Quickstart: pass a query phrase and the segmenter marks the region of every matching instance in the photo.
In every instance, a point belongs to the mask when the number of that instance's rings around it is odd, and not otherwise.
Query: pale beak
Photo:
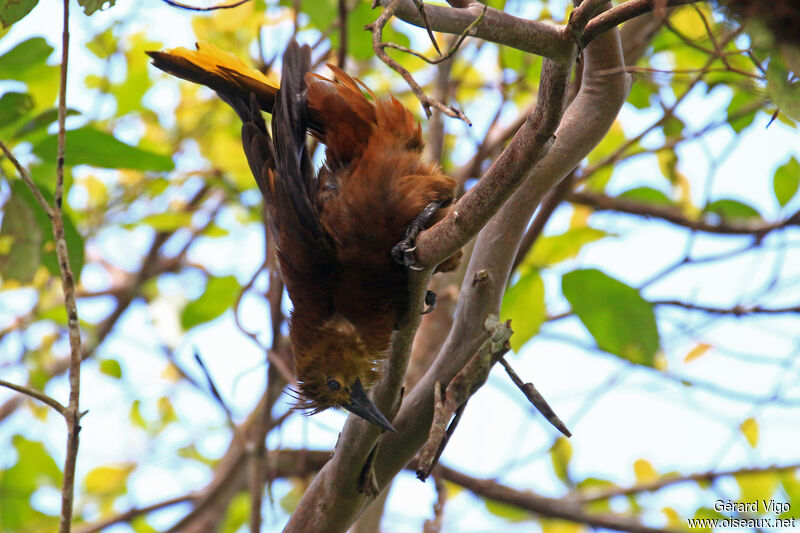
[[[373,424],[389,431],[396,432],[396,430],[384,415],[374,403],[373,401],[368,398],[359,378],[357,379],[350,391],[350,403],[342,406],[347,410]]]

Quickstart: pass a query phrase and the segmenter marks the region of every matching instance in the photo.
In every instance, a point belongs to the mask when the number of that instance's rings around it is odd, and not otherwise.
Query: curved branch
[[[479,236],[458,303],[455,325],[437,360],[405,401],[393,421],[399,433],[383,435],[374,463],[377,488],[382,488],[406,465],[426,439],[432,417],[434,381],[448,382],[463,366],[484,339],[482,333],[472,326],[497,310],[519,240],[530,216],[544,194],[573,169],[603,137],[615,118],[627,93],[627,75],[595,76],[596,71],[617,67],[623,62],[618,32],[605,33],[586,51],[585,82],[553,139],[553,133],[561,118],[572,61],[561,63],[546,59],[543,68],[537,107],[505,150],[480,182],[458,203],[459,207],[442,222],[427,232],[428,246],[437,245],[436,255],[452,253],[484,222],[525,177],[526,181],[489,223]],[[377,439],[377,430],[350,416],[342,433],[334,456],[315,478],[286,526],[286,532],[344,531],[371,500],[359,490],[359,475]],[[414,316],[395,336],[393,343],[409,346],[420,317]],[[383,382],[376,387],[376,403],[383,409],[397,396],[392,387]],[[411,301],[420,303],[428,273],[422,273],[412,280]],[[435,254],[428,251],[423,263],[434,264]],[[559,30],[558,40],[565,43],[567,31]],[[395,380],[396,374],[390,370],[387,379]],[[569,39],[569,49],[575,51],[575,44]],[[429,11],[432,26],[437,29]]]
[[[546,57],[562,62],[570,60],[574,43],[564,41],[561,29],[555,25],[516,17],[493,8],[489,6],[480,25],[474,29],[472,36],[488,41],[513,47],[523,51]],[[460,35],[481,15],[485,8],[484,4],[473,2],[466,7],[456,8],[426,4],[424,8],[431,29],[435,31]],[[400,0],[394,15],[408,23],[422,28],[426,27],[413,0]],[[384,9],[390,4],[390,0],[381,0]]]
[[[522,186],[490,221],[478,237],[456,309],[456,322],[436,361],[405,401],[394,421],[400,433],[385,437],[376,462],[378,482],[382,485],[407,462],[426,438],[432,415],[434,382],[447,382],[459,371],[484,339],[473,325],[483,320],[489,313],[497,312],[515,253],[529,218],[545,193],[570,172],[603,137],[615,118],[627,94],[628,78],[624,75],[608,77],[594,75],[598,71],[622,64],[622,54],[618,34],[615,30],[599,37],[585,52],[584,83],[577,97],[567,111],[556,133],[556,141],[550,150],[532,171],[525,169],[529,176]]]

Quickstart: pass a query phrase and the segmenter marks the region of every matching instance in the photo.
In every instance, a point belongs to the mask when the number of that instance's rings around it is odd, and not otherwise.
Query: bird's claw
[[[392,256],[395,261],[411,270],[418,271],[424,270],[424,267],[418,263],[416,256],[417,247],[414,242],[414,237],[407,235],[404,239],[392,248]]]
[[[405,236],[401,241],[392,248],[391,254],[394,260],[398,263],[405,266],[411,270],[418,271],[424,270],[424,266],[419,263],[416,256],[417,247],[415,242],[417,237],[438,210],[443,204],[443,202],[431,202],[413,219],[406,229]]]
[[[435,309],[438,299],[436,293],[428,289],[426,292],[424,301],[427,306],[427,308],[422,311],[421,314],[424,315],[429,313]]]

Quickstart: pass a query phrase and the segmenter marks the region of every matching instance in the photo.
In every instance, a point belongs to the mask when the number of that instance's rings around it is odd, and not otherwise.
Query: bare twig
[[[67,438],[62,490],[62,501],[59,532],[68,533],[71,529],[75,473],[79,443],[80,422],[81,414],[79,408],[80,384],[80,372],[82,357],[81,336],[75,296],[75,282],[69,261],[68,251],[64,231],[62,204],[64,175],[66,130],[65,131],[67,78],[69,51],[69,0],[63,0],[63,11],[62,56],[61,60],[58,110],[57,161],[53,214],[51,221],[61,278],[68,323],[70,350],[69,371],[69,401],[64,415],[67,423]]]
[[[768,233],[791,226],[800,225],[800,213],[793,215],[785,220],[776,222],[728,220],[711,221],[706,218],[689,218],[683,214],[679,208],[675,207],[647,204],[623,198],[609,196],[602,194],[583,191],[577,191],[568,194],[566,199],[570,202],[589,206],[596,210],[607,210],[661,219],[680,226],[701,232],[731,235],[752,235],[758,237],[762,237]]]
[[[489,336],[466,365],[445,387],[438,380],[434,385],[434,414],[428,440],[417,456],[417,477],[423,481],[429,476],[459,420],[464,406],[469,399],[486,381],[493,364],[510,349],[509,339],[512,333],[509,321],[504,323],[499,321],[496,315],[491,315],[484,321],[484,326]],[[449,427],[448,423],[453,415],[456,415]]]
[[[664,4],[664,7],[673,7],[696,2],[702,0],[669,0],[665,2],[658,0],[628,0],[596,16],[589,21],[580,39],[580,44],[584,47],[599,35],[615,27],[624,22],[654,10],[657,4]]]
[[[413,0],[416,6],[421,19],[431,41],[434,48],[439,55],[442,55],[432,30],[425,11],[425,6],[423,0]]]
[[[505,369],[509,376],[517,387],[521,390],[530,402],[545,418],[552,425],[567,437],[572,437],[571,433],[563,422],[555,413],[548,403],[531,382],[524,383],[503,356],[498,361]]]
[[[32,177],[26,168],[23,167],[5,144],[0,139],[0,147],[5,155],[11,162],[17,170],[21,178],[31,191],[37,202],[50,219],[54,217],[53,209],[44,198],[38,188],[33,181]]]
[[[713,481],[722,477],[736,476],[769,472],[779,472],[792,471],[800,469],[800,463],[785,465],[776,465],[764,467],[751,467],[722,471],[712,471],[682,475],[667,475],[659,479],[626,487],[616,487],[598,490],[588,490],[576,492],[567,496],[565,499],[585,503],[603,500],[618,496],[624,496],[656,491],[671,485],[688,482]]]
[[[238,0],[231,3],[205,7],[197,7],[182,3],[175,0],[162,0],[167,4],[176,7],[187,10],[204,12],[217,10],[235,8],[248,2],[251,0]]]
[[[429,59],[426,56],[404,46],[389,42],[381,42],[380,46],[384,48],[388,47],[394,49],[410,54],[430,64],[435,65],[447,60],[454,56],[465,39],[473,33],[475,29],[484,17],[488,6],[484,6],[484,8],[480,15],[469,25],[465,29],[458,37],[454,43],[450,46],[446,54],[442,55],[439,51],[440,57],[435,59]]]
[[[439,470],[443,478],[464,487],[480,497],[496,500],[545,516],[576,522],[602,529],[607,529],[632,533],[662,533],[676,531],[646,526],[634,519],[622,516],[607,514],[597,514],[588,512],[575,502],[545,497],[526,491],[517,490],[501,484],[493,480],[475,478],[462,473],[440,465]]]
[[[373,49],[378,57],[386,64],[402,76],[420,101],[428,118],[431,114],[431,107],[435,108],[447,115],[454,118],[459,118],[471,126],[471,123],[463,112],[452,106],[448,106],[424,94],[421,88],[408,71],[386,53],[382,44],[382,31],[385,26],[393,15],[399,4],[403,0],[393,0],[391,4],[384,10],[375,22],[365,27],[372,32],[372,39]]]
[[[38,400],[46,404],[51,407],[63,416],[66,416],[66,408],[59,402],[53,398],[41,392],[30,387],[15,384],[4,380],[0,380],[0,386],[5,387]]]

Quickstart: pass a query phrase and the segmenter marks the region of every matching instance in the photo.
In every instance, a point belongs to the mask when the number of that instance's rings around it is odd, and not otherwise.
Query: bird
[[[331,408],[342,408],[385,430],[396,430],[366,393],[379,377],[390,346],[391,334],[409,304],[408,283],[409,269],[419,269],[414,256],[416,235],[445,217],[455,203],[456,183],[435,164],[423,160],[422,128],[411,112],[393,96],[378,97],[364,84],[330,63],[331,79],[311,71],[311,48],[292,39],[282,57],[281,81],[279,85],[232,54],[208,42],[196,42],[196,51],[182,47],[149,52],[154,66],[172,75],[213,89],[241,117],[243,151],[266,203],[271,234],[276,242],[279,271],[293,305],[289,319],[289,336],[295,363],[297,408],[312,414]],[[325,146],[325,162],[315,171],[306,141],[309,134]],[[437,271],[453,270],[458,263],[460,251],[437,267]],[[272,114],[270,135],[262,111]],[[426,301],[432,308],[436,297],[428,290]]]

